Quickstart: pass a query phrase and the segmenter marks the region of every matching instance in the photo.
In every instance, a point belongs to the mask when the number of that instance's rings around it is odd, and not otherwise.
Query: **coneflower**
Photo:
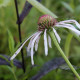
[[[77,34],[78,37],[80,35],[80,31],[78,29],[77,30],[75,26],[74,28],[74,25],[78,26],[76,27],[80,29],[80,25],[77,21],[73,20],[68,20],[57,22],[57,20],[51,16],[49,15],[44,15],[40,17],[38,21],[38,31],[31,36],[26,40],[25,40],[21,46],[19,48],[10,59],[11,60],[13,60],[18,54],[27,41],[30,39],[30,41],[28,45],[27,50],[31,52],[31,61],[32,65],[34,65],[33,54],[34,54],[34,50],[33,50],[35,46],[35,49],[37,52],[39,40],[42,33],[43,33],[44,37],[44,41],[45,53],[46,57],[48,54],[48,43],[50,48],[52,47],[51,44],[51,39],[49,35],[47,33],[47,29],[48,31],[52,29],[55,35],[58,42],[59,44],[61,40],[61,39],[57,32],[56,33],[55,27],[61,28],[63,28],[61,27],[66,28],[72,31]],[[47,34],[48,36],[48,42],[47,39]]]

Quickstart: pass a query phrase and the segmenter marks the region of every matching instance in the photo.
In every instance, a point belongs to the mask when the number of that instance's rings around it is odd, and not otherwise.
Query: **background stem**
[[[80,80],[80,76],[79,75],[74,68],[70,62],[67,58],[62,50],[59,45],[57,41],[53,31],[50,31],[49,34],[51,37],[55,45],[60,52],[62,56],[70,68],[78,79]]]
[[[18,21],[18,25],[19,37],[20,42],[22,42],[21,35],[21,27],[20,29],[21,25],[20,27],[19,15],[18,9],[17,0],[14,0],[16,9],[17,17]],[[23,70],[25,73],[25,69],[24,60],[23,50],[23,48],[21,51],[22,63]]]
[[[65,54],[67,57],[68,58],[69,57],[69,53],[71,41],[73,37],[73,35],[69,33],[66,39],[65,44],[65,48],[64,46],[65,50]]]

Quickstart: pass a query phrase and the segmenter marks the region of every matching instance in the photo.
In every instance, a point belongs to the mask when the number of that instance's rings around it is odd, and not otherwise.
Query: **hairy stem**
[[[66,62],[75,75],[79,80],[80,80],[80,76],[79,75],[74,68],[70,62],[65,55],[63,51],[60,47],[57,41],[53,31],[50,31],[49,34],[51,37],[55,45],[59,51]]]

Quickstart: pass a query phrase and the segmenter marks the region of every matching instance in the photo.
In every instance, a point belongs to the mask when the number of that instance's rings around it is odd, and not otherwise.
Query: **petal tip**
[[[11,56],[10,61],[13,60],[13,56],[12,58]]]

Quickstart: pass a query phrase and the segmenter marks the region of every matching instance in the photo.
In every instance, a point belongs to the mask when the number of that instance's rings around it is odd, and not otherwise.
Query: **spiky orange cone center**
[[[57,21],[56,20],[56,19],[49,15],[44,15],[40,17],[38,21],[38,30],[40,31],[44,31],[42,30],[47,29],[54,26]]]

